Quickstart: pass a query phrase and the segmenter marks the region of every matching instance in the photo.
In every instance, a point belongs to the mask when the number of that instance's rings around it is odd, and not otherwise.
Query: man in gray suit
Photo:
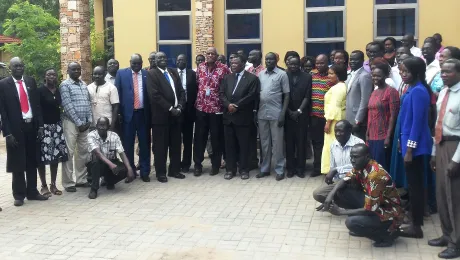
[[[346,110],[346,119],[353,124],[353,135],[365,140],[367,127],[367,113],[368,103],[373,87],[372,79],[370,73],[365,70],[363,66],[364,60],[364,52],[356,50],[351,53],[349,64],[352,70],[351,74],[348,78],[346,83],[347,85]]]

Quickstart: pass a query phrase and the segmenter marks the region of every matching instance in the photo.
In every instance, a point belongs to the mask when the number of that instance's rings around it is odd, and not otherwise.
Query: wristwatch
[[[302,114],[302,110],[298,109],[297,111],[301,114]]]

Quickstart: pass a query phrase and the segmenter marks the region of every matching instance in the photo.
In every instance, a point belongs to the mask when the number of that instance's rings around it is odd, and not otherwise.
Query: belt
[[[23,119],[23,123],[31,123],[33,119],[29,118],[30,119]]]
[[[139,109],[135,109],[132,111],[136,112],[143,111],[145,109],[141,108]]]
[[[445,141],[460,141],[460,136],[442,136],[442,142]]]

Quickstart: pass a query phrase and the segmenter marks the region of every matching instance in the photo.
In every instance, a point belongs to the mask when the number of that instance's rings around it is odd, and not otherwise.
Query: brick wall
[[[61,69],[65,79],[66,77],[67,65],[71,62],[78,62],[82,67],[82,80],[89,84],[91,81],[91,74],[92,70],[91,65],[90,29],[90,17],[89,0],[59,0],[60,4],[60,25],[61,47]]]
[[[214,46],[214,19],[213,14],[214,4],[214,0],[195,0],[195,25],[196,37],[195,41],[196,45],[196,54],[204,54],[207,48]]]

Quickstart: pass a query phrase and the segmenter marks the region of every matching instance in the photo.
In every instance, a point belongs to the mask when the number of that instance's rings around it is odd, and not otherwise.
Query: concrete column
[[[195,32],[196,37],[195,42],[195,53],[200,54],[205,53],[206,49],[214,46],[214,12],[214,0],[195,0]]]
[[[61,69],[65,79],[67,76],[67,67],[70,62],[77,62],[81,64],[82,68],[82,80],[89,84],[91,81],[91,74],[92,70],[91,66],[90,25],[90,15],[89,0],[59,0],[60,6],[60,21],[61,55]]]

